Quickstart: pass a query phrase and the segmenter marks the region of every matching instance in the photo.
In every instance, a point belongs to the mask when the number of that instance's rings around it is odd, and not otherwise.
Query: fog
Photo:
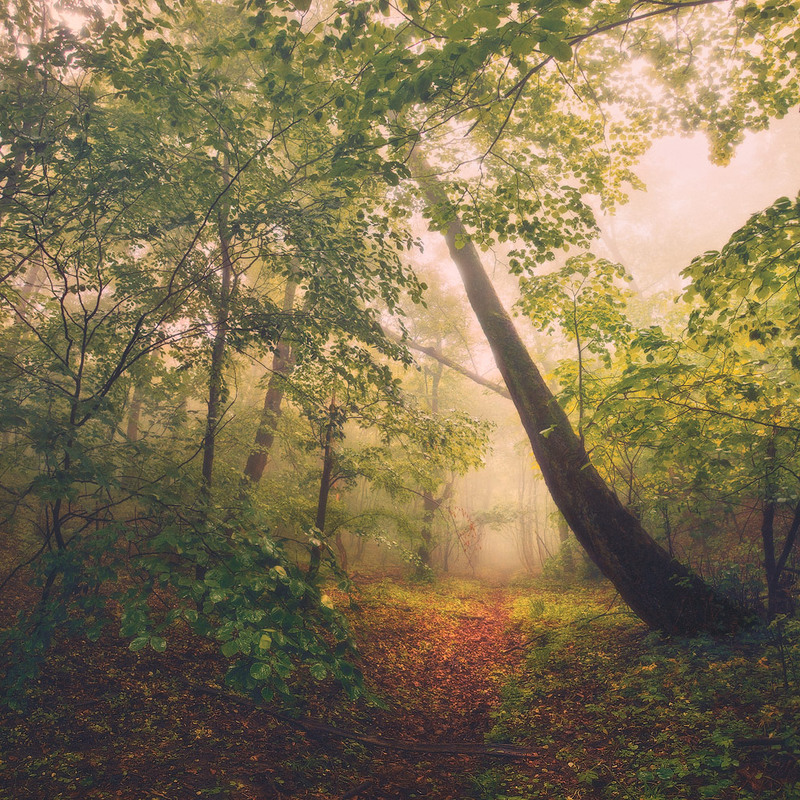
[[[637,298],[680,294],[683,283],[680,273],[696,255],[722,247],[733,232],[751,216],[782,196],[795,196],[800,189],[800,115],[793,113],[766,131],[749,134],[727,166],[710,162],[708,144],[702,135],[666,138],[655,142],[638,165],[637,173],[646,186],[646,191],[631,191],[629,201],[607,214],[598,213],[601,235],[595,247],[596,254],[623,264],[634,279],[631,285]],[[484,468],[453,479],[454,492],[440,507],[436,527],[439,544],[432,553],[434,568],[497,579],[542,572],[543,562],[560,550],[559,515],[545,488],[511,401],[447,370],[441,381],[444,403],[489,420],[494,426]],[[425,249],[415,264],[421,275],[448,299],[449,313],[461,315],[459,363],[492,381],[501,382],[480,329],[474,320],[442,238],[423,234]],[[539,367],[551,381],[554,364],[572,352],[565,342],[538,334],[518,315],[516,321]],[[516,299],[516,281],[506,273],[502,253],[484,253],[484,261],[508,308]],[[379,557],[382,566],[397,560],[372,543],[365,552],[366,563]],[[435,295],[431,301],[432,313],[443,319],[443,312]],[[424,373],[435,362],[423,356],[418,359]],[[454,331],[445,328],[438,337],[445,344]],[[651,320],[636,319],[643,326]]]
[[[646,192],[633,191],[629,203],[618,208],[614,214],[601,216],[603,255],[622,262],[634,277],[638,290],[648,293],[662,290],[677,291],[681,285],[680,271],[696,256],[708,250],[719,249],[748,218],[782,196],[794,197],[800,188],[800,115],[796,111],[782,120],[775,121],[769,130],[750,134],[739,147],[731,163],[725,166],[713,164],[708,157],[708,143],[700,133],[690,137],[669,137],[656,142],[641,161],[637,173],[647,187]]]

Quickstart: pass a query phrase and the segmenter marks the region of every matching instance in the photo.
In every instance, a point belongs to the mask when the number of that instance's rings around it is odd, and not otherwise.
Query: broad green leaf
[[[224,656],[229,658],[235,656],[239,651],[239,644],[238,640],[234,639],[222,644],[221,649],[220,647],[221,652]]]
[[[549,34],[540,44],[539,48],[542,53],[552,56],[558,60],[565,62],[571,60],[572,56],[572,49],[568,42]]]
[[[264,662],[255,662],[250,668],[249,672],[251,677],[255,680],[260,682],[269,680],[271,676],[272,672],[270,665]]]
[[[475,27],[470,18],[466,17],[458,20],[446,30],[446,34],[447,38],[453,41],[461,41],[469,39],[475,34]]]
[[[496,13],[486,8],[478,8],[467,15],[466,19],[470,20],[474,25],[492,30],[498,27],[500,20]]]

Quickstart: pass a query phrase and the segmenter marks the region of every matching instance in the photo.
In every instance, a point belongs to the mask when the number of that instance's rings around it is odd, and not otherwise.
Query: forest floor
[[[330,594],[349,615],[368,682],[386,706],[352,705],[323,683],[307,696],[304,728],[228,694],[218,683],[225,664],[219,653],[177,630],[164,654],[128,651],[126,643],[108,634],[97,643],[73,642],[57,651],[44,669],[27,714],[0,710],[0,799],[9,800],[76,798],[226,798],[230,800],[414,800],[509,800],[601,798],[713,798],[800,798],[798,667],[794,645],[786,638],[781,655],[766,641],[669,643],[657,639],[617,606],[611,590],[490,587],[473,581],[447,580],[431,585],[411,585],[387,579],[358,584],[353,608],[343,594]]]

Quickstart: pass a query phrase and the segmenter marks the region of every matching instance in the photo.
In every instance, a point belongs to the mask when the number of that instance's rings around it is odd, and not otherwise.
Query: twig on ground
[[[210,687],[197,686],[186,681],[185,685],[192,691],[217,697],[250,708],[254,707],[266,714],[291,726],[313,734],[320,734],[353,741],[380,748],[425,754],[486,756],[517,759],[532,759],[538,754],[526,748],[504,743],[491,744],[448,742],[436,742],[428,743],[415,741],[386,739],[381,737],[359,734],[336,727],[320,721],[305,717],[291,717],[258,705],[248,698]]]
[[[371,779],[367,779],[355,787],[346,792],[341,798],[341,800],[350,800],[358,796],[364,791],[372,786],[373,782]]]

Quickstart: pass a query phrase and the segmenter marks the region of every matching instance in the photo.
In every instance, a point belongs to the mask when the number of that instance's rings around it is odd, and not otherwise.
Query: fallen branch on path
[[[373,781],[371,779],[367,779],[357,786],[345,793],[340,800],[352,800],[352,798],[358,797],[360,794],[373,785]]]
[[[351,732],[308,717],[292,717],[266,708],[245,697],[210,687],[197,686],[185,681],[187,688],[199,694],[205,694],[213,696],[260,711],[291,726],[311,733],[322,734],[357,742],[362,744],[386,749],[425,754],[483,756],[518,759],[534,759],[537,754],[528,749],[509,744],[499,743],[495,744],[438,742],[429,743],[404,740],[394,740]]]

